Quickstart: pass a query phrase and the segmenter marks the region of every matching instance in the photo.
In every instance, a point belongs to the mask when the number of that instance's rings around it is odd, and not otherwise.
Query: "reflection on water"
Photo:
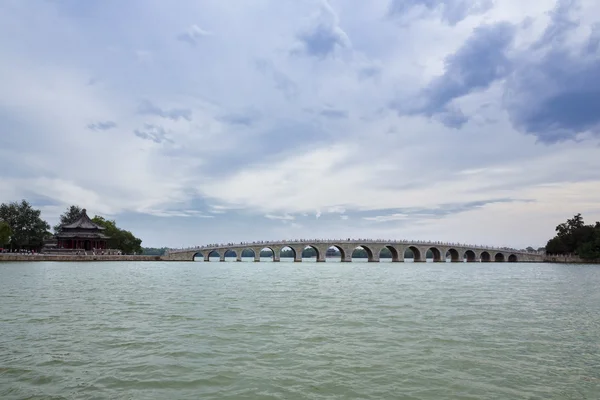
[[[301,263],[246,263],[226,262],[196,263],[0,263],[0,399],[48,398],[203,399],[581,399],[600,399],[600,267],[539,264],[465,264],[318,263],[305,261]]]

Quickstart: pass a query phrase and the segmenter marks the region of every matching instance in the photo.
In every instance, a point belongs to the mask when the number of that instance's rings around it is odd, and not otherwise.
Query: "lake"
[[[0,399],[477,399],[600,399],[600,266],[544,264],[415,263],[234,263],[133,263],[0,263]]]

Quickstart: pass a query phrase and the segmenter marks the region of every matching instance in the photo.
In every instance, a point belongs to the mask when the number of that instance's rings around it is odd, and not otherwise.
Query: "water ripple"
[[[475,264],[279,264],[225,263],[61,263],[0,264],[0,399],[166,399],[438,399],[600,399],[600,271],[599,267],[540,264],[505,264],[498,266]]]

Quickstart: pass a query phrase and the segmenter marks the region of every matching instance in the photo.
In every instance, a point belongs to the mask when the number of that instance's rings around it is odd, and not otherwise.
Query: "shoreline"
[[[139,255],[89,255],[39,254],[25,254],[3,253],[0,256],[0,262],[4,261],[19,262],[42,262],[46,261],[67,262],[82,262],[105,261],[107,262],[114,261],[169,261],[161,256]]]

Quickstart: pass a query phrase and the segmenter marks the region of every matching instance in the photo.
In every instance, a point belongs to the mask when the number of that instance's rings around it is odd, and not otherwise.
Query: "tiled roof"
[[[86,209],[83,209],[79,219],[73,223],[61,226],[61,230],[67,229],[69,230],[73,229],[96,230],[104,230],[105,228],[96,224],[89,218],[87,214]]]
[[[56,234],[55,237],[58,239],[69,239],[73,238],[88,239],[100,239],[105,240],[110,238],[102,233],[96,232],[76,231],[74,232],[61,232]]]

